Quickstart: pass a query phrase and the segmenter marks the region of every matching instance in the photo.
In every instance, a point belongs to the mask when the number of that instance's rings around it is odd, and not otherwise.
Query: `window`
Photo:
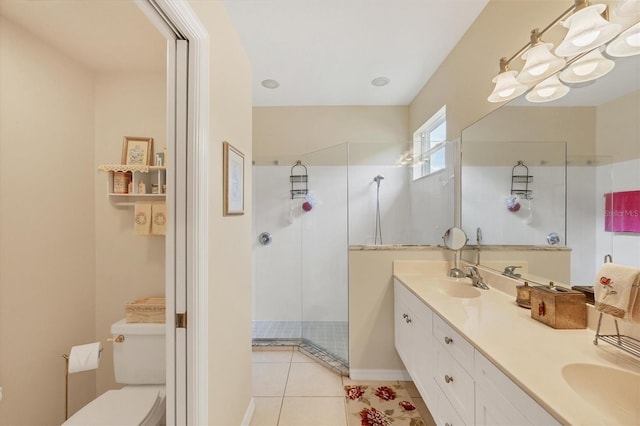
[[[413,180],[429,175],[445,168],[445,153],[446,129],[446,106],[444,106],[416,131],[413,138],[414,145],[413,152],[414,163],[413,168]]]

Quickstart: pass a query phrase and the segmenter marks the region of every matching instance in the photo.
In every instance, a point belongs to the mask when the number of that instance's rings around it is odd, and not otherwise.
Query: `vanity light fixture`
[[[567,83],[581,83],[591,81],[601,77],[610,72],[615,67],[615,62],[604,57],[601,52],[602,48],[597,48],[578,59],[560,73],[560,79]]]
[[[607,46],[606,51],[607,54],[614,57],[625,57],[640,54],[640,22],[634,25],[623,32]]]
[[[500,59],[500,72],[492,81],[496,86],[488,98],[488,102],[503,102],[516,98],[528,90],[531,85],[542,82],[534,89],[535,93],[530,96],[533,102],[545,102],[557,99],[567,94],[569,88],[563,85],[560,80],[566,82],[588,81],[606,74],[613,67],[597,48],[614,39],[620,31],[620,25],[607,21],[607,5],[601,4],[592,5],[586,0],[574,0],[574,4],[549,24],[542,30],[537,29],[532,30],[529,42],[508,59],[504,57]],[[555,55],[551,52],[552,44],[541,41],[542,35],[559,23],[569,30],[555,51]],[[509,64],[520,55],[526,61],[521,73],[509,70]],[[549,79],[568,64],[572,64],[569,71],[560,74],[560,79]],[[595,49],[593,56],[589,52]],[[630,39],[635,42],[633,35]]]
[[[526,50],[520,57],[526,61],[524,66],[517,78],[521,83],[529,83],[542,80],[554,74],[566,65],[566,60],[556,56],[550,51],[554,44],[542,42],[540,38],[540,32],[537,28],[531,31],[530,49]]]
[[[611,23],[602,17],[602,13],[606,10],[607,6],[603,4],[596,4],[579,9],[562,23],[564,27],[568,28],[568,32],[564,39],[556,49],[555,53],[560,56],[570,57],[578,55],[600,46],[612,40],[620,32],[621,28],[620,24]]]
[[[537,85],[526,95],[526,99],[531,102],[538,103],[556,100],[566,95],[569,91],[569,87],[563,84],[562,83],[556,74],[554,74]]]
[[[501,58],[500,63],[500,72],[492,81],[495,85],[494,90],[488,98],[489,102],[501,102],[513,99],[523,94],[528,88],[527,86],[521,83],[516,79],[517,71],[510,70],[508,66],[508,60],[505,58]]]

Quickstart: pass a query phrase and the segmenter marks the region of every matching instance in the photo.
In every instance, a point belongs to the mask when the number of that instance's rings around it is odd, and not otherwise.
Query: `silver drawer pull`
[[[453,342],[453,339],[447,336],[445,336],[444,341],[447,344],[449,344]]]
[[[453,425],[449,423],[445,423],[445,426],[453,426]]]
[[[405,319],[406,323],[410,323],[412,322],[411,318],[407,317]]]
[[[403,312],[403,316],[402,314],[403,318],[407,319],[405,318],[408,318],[408,314],[404,313]]]
[[[453,382],[453,377],[449,376],[450,375],[445,375],[445,381],[446,383],[450,383]]]

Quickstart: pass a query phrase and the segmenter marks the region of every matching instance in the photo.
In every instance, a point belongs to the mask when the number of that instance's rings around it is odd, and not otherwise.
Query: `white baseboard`
[[[349,369],[349,375],[352,380],[373,381],[392,381],[396,380],[401,381],[410,381],[412,380],[409,374],[406,370],[359,370]]]
[[[250,424],[255,411],[255,403],[254,398],[251,398],[248,406],[241,424],[243,426],[249,426]]]

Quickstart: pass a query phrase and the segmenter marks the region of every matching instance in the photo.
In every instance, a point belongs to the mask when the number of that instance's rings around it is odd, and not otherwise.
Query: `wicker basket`
[[[165,298],[153,297],[146,297],[144,298],[140,298],[131,303],[127,303],[125,306],[125,314],[126,322],[131,323],[165,323]]]

